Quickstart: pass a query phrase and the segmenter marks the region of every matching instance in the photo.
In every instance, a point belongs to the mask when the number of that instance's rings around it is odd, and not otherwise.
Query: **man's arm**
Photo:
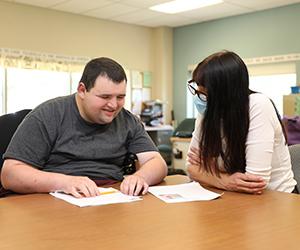
[[[10,159],[6,159],[4,162],[3,167],[1,171],[1,181],[3,188],[11,190],[20,193],[46,193],[58,190],[68,194],[71,194],[76,197],[88,197],[95,196],[100,194],[96,185],[93,181],[86,177],[74,176],[70,176],[62,174],[56,173],[52,173],[39,170],[30,165],[18,160]]]
[[[153,185],[159,183],[164,179],[167,174],[167,166],[165,162],[159,153],[154,151],[146,152],[137,154],[138,160],[140,166],[134,174],[126,177],[121,184],[120,188],[123,193],[131,195],[139,195],[141,191],[143,195],[146,194],[148,190],[149,185]]]

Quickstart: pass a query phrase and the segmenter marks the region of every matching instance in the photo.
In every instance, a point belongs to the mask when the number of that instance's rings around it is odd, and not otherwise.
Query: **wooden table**
[[[253,195],[225,192],[221,198],[211,201],[207,201],[170,204],[165,203],[149,194],[145,195],[143,201],[130,203],[80,208],[46,194],[23,195],[4,198],[0,199],[0,249],[6,250],[49,249],[107,249],[111,250],[118,249],[165,249],[198,249],[214,249],[218,250],[237,249],[257,250],[266,249],[278,249],[283,250],[300,249],[300,195],[269,191],[261,195]],[[188,177],[182,176],[168,176],[164,184],[174,184],[186,182]]]

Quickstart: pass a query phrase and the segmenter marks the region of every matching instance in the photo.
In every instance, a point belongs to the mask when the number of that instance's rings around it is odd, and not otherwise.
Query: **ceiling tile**
[[[230,16],[236,14],[248,12],[253,11],[252,9],[247,8],[225,3],[221,4],[207,7],[195,10],[184,12],[179,14],[179,15],[189,17],[196,18],[198,19],[199,17],[202,18],[209,17],[210,20],[212,18],[210,17],[219,18],[226,16]]]
[[[121,3],[126,4],[137,7],[144,8],[148,8],[155,5],[160,4],[171,1],[169,0],[121,0],[117,2]]]
[[[200,22],[208,21],[230,16],[238,15],[251,12],[273,8],[296,3],[300,3],[300,0],[223,0],[224,3],[217,5],[210,6],[200,9],[180,13],[172,15],[152,11],[148,9],[151,6],[162,3],[168,2],[170,0],[90,0],[86,1],[82,0],[1,0],[4,1],[25,4],[47,8],[90,16],[103,19],[107,19],[122,22],[152,27],[163,26],[168,26],[175,27]]]
[[[132,12],[138,10],[138,8],[132,7],[127,5],[116,3],[114,4],[110,4],[110,5],[99,8],[85,12],[82,13],[85,15],[86,15],[104,19],[106,18],[110,19],[126,13]]]
[[[53,9],[75,13],[81,13],[97,8],[101,7],[106,6],[112,3],[111,1],[105,0],[89,0],[88,2],[80,0],[72,0],[68,1],[65,1],[54,6],[51,8]]]
[[[258,0],[242,0],[244,1],[236,0],[226,0],[226,2],[234,4],[238,6],[251,8],[255,10],[262,10],[268,8],[273,8],[286,5],[295,3],[300,2],[299,0]]]
[[[170,15],[164,15],[159,18],[156,18],[143,21],[140,22],[141,25],[145,25],[153,27],[160,26],[168,26],[172,27],[184,25],[194,23],[198,21],[194,19],[176,15],[172,15],[168,14]]]
[[[41,7],[50,7],[58,3],[65,2],[65,0],[16,0],[13,2],[24,4],[36,6]]]
[[[141,21],[158,18],[158,19],[163,16],[163,14],[158,12],[153,11],[146,9],[142,9],[142,10],[131,12],[128,14],[120,15],[113,18],[110,18],[115,21],[129,23],[133,23],[137,24],[141,22]]]

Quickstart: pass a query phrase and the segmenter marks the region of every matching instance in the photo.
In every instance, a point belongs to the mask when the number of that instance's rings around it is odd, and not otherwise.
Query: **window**
[[[7,90],[6,105],[7,113],[15,112],[22,109],[30,109],[34,108],[41,103],[47,100],[58,96],[62,96],[70,94],[70,78],[68,72],[60,72],[41,70],[24,69],[16,68],[7,68],[7,84],[6,82]]]
[[[268,75],[254,76],[250,77],[250,81],[249,85],[250,89],[264,94],[271,98],[275,105],[280,115],[284,114],[283,113],[283,95],[287,95],[291,93],[291,86],[295,86],[296,84],[296,74],[277,74],[273,75]]]
[[[80,81],[81,80],[82,72],[72,72],[71,75],[71,93],[75,93],[77,92],[77,88]]]
[[[192,75],[192,70],[189,70],[188,73],[188,78],[185,85],[186,97],[186,118],[192,118],[197,117],[197,111],[194,104],[193,100],[193,96],[189,90],[188,89],[187,84],[190,79],[191,79]]]
[[[88,57],[66,56],[43,52],[28,51],[8,48],[0,48],[0,113],[3,114],[14,112],[23,109],[32,109],[47,100],[60,96],[64,96],[76,92],[78,83],[82,73],[84,66],[89,59]]]
[[[0,67],[0,115],[4,114],[4,106],[5,102],[3,101],[5,101],[4,97],[5,89],[5,69],[2,67]]]
[[[283,95],[287,95],[291,93],[291,86],[296,86],[296,68],[295,63],[291,63],[289,62],[285,63],[275,63],[256,65],[252,65],[248,66],[249,73],[250,77],[249,82],[249,88],[255,91],[260,92],[272,99],[280,115],[284,114],[283,113]]]

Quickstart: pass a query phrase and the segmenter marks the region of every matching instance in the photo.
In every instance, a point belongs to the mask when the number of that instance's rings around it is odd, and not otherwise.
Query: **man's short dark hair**
[[[88,92],[92,87],[93,87],[98,76],[101,76],[106,77],[111,80],[115,83],[119,83],[123,81],[127,81],[127,78],[125,72],[123,68],[120,64],[113,60],[109,58],[103,57],[99,57],[101,58],[97,58],[93,59],[87,63],[84,69],[80,82],[84,83],[85,86]]]

